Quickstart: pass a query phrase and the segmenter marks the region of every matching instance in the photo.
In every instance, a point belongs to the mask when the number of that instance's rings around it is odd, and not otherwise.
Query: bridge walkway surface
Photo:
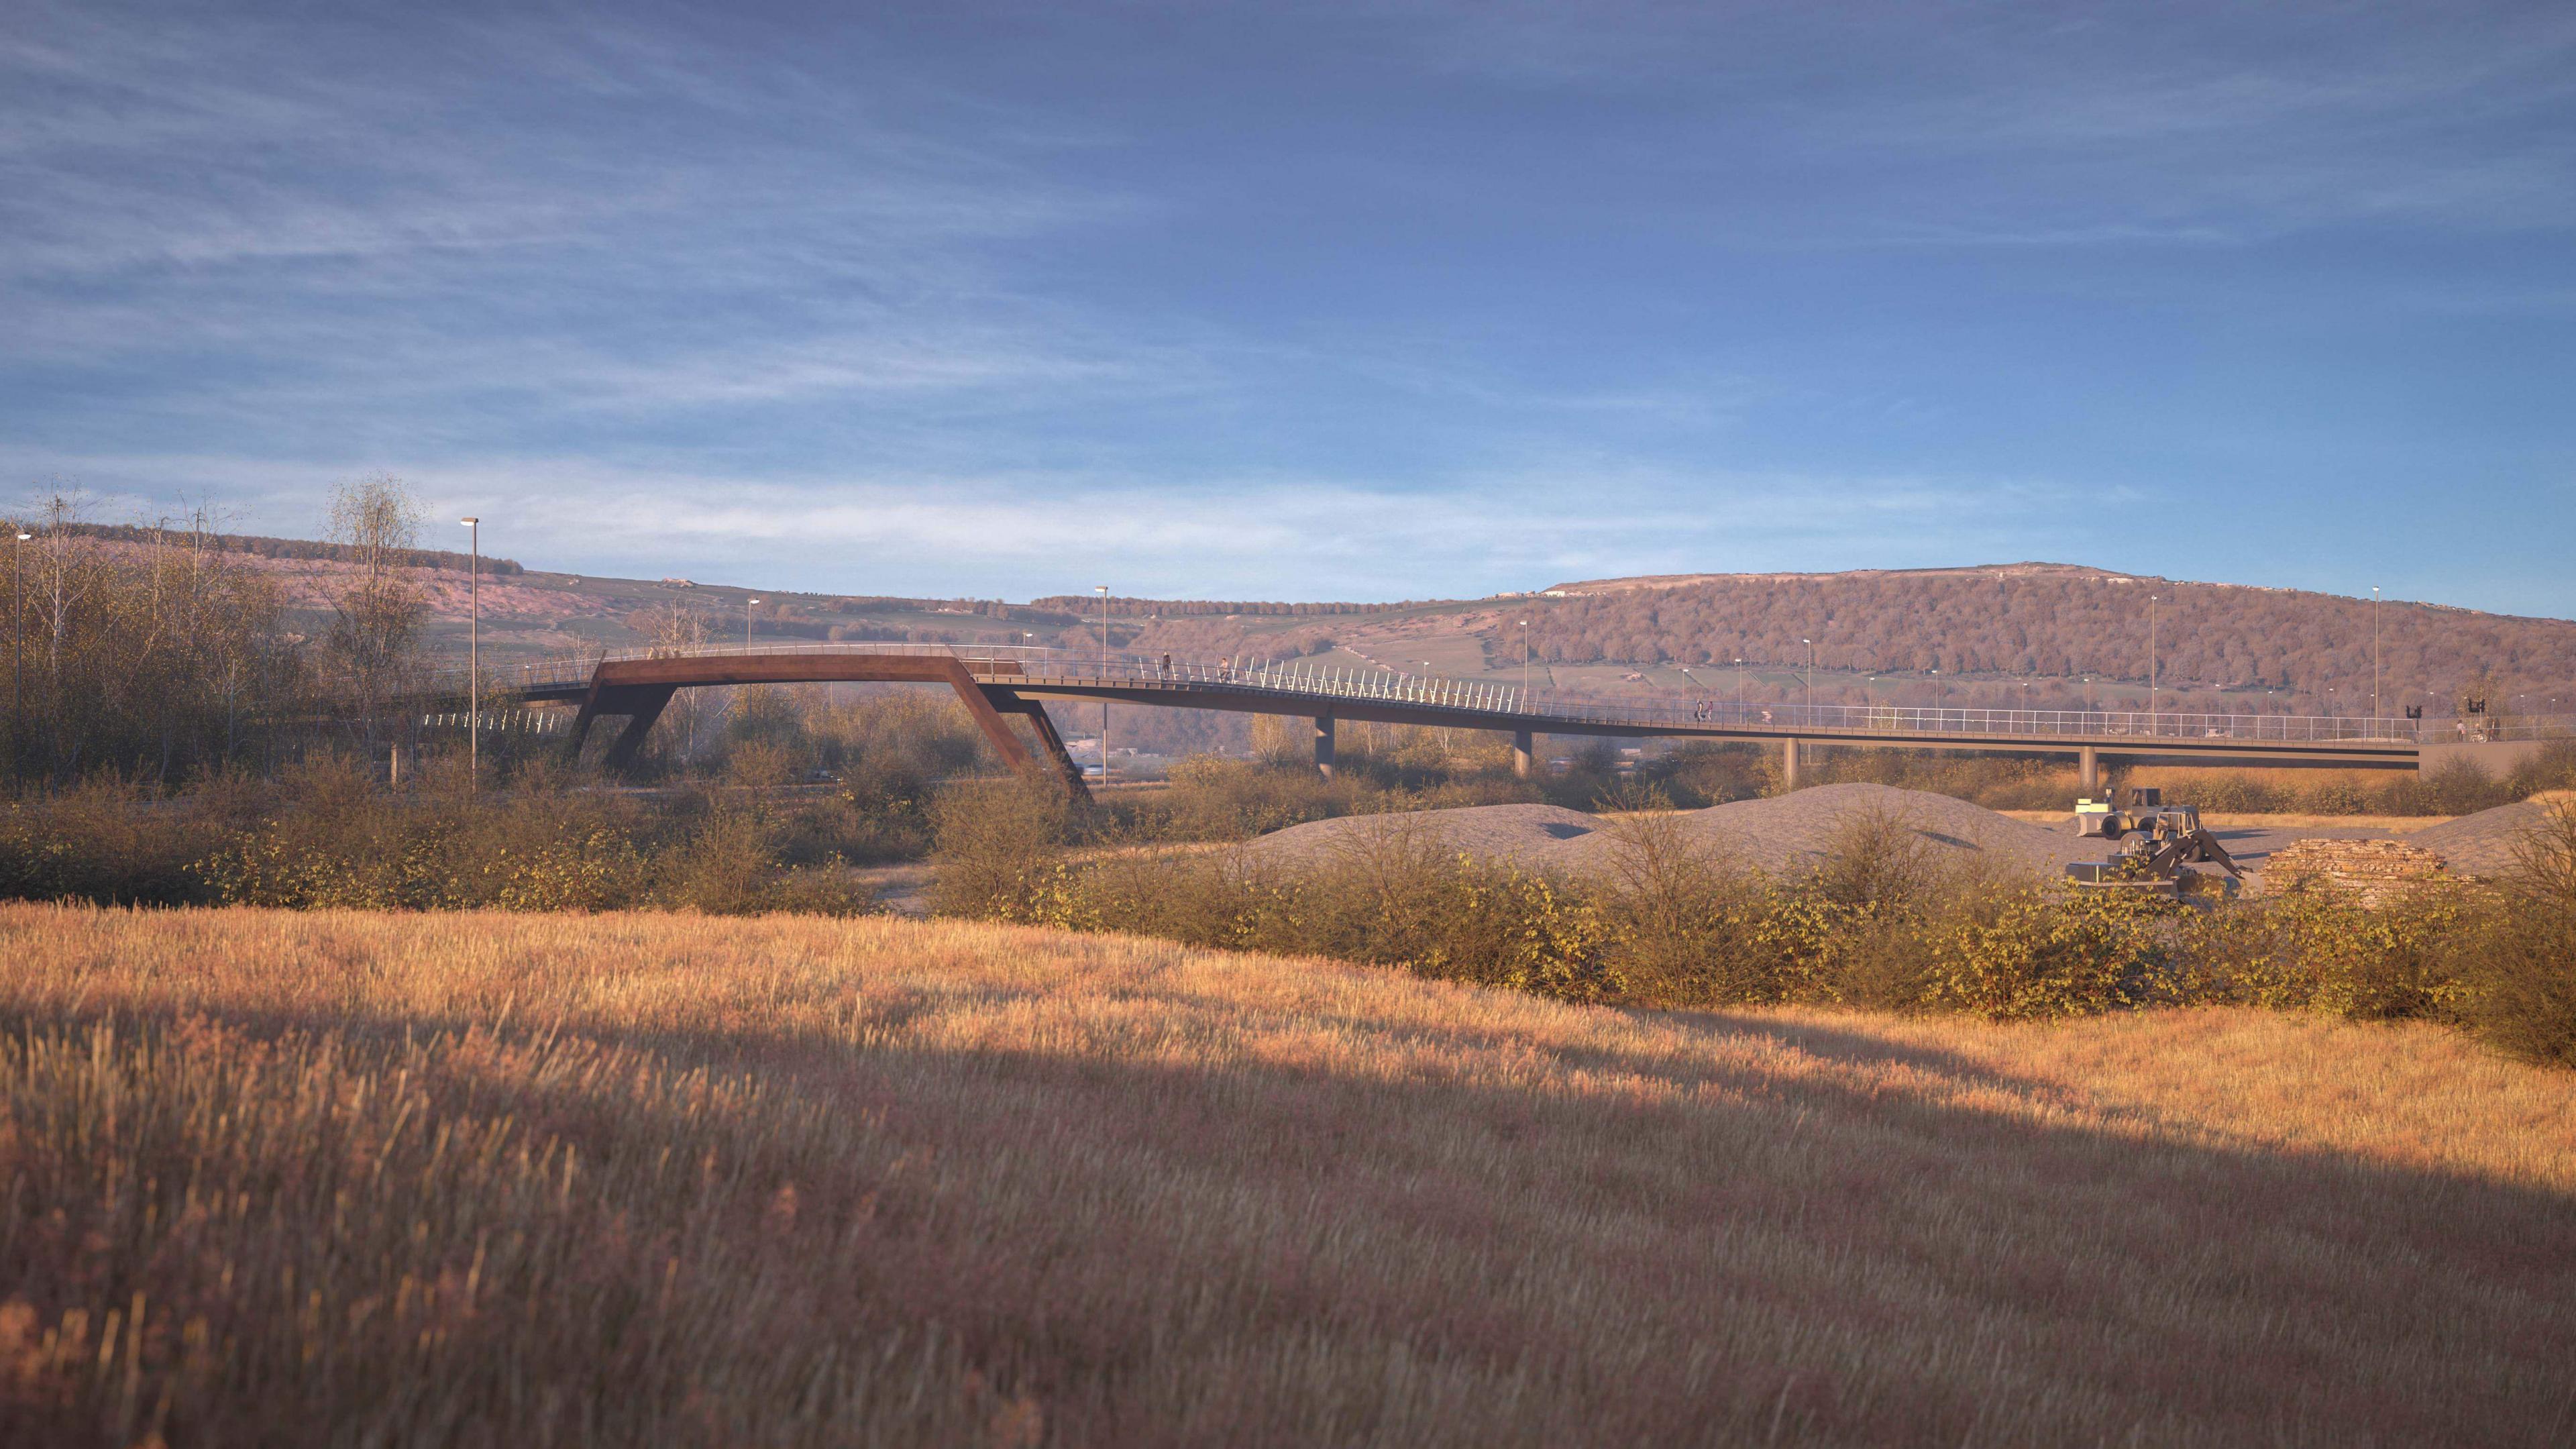
[[[1044,700],[1089,700],[1306,717],[1314,722],[1317,765],[1331,772],[1336,722],[1350,720],[1494,731],[1514,736],[1516,766],[1528,773],[1534,736],[1676,737],[1778,743],[1794,786],[1801,747],[1844,746],[1948,749],[2074,757],[2090,789],[2106,761],[2409,769],[2462,750],[2521,752],[2575,732],[2566,718],[2374,719],[2360,717],[1963,708],[1953,706],[1760,704],[1678,693],[1665,700],[1594,698],[1494,681],[1322,666],[1303,661],[1253,663],[1002,646],[783,642],[634,650],[537,662],[486,673],[482,687],[495,701],[576,706],[568,744],[575,753],[603,714],[627,720],[604,760],[612,771],[629,767],[659,714],[680,688],[849,681],[945,684],[954,690],[1002,758],[1021,772],[1045,767],[1005,718],[1025,718],[1047,760],[1077,792],[1082,779],[1041,705]]]

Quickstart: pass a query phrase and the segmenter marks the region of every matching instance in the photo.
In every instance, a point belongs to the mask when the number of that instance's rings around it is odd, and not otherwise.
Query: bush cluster
[[[1873,815],[1851,822],[1812,870],[1769,877],[1695,844],[1668,815],[1615,821],[1614,867],[1602,877],[1562,881],[1452,854],[1414,820],[1390,815],[1320,863],[1291,869],[1204,851],[1113,844],[1069,852],[1070,815],[1028,787],[997,786],[939,809],[940,911],[1080,930],[1130,932],[1212,947],[1317,955],[1399,967],[1436,979],[1519,988],[1555,998],[1669,1009],[1796,1003],[1968,1012],[1999,1020],[2046,1019],[2157,1005],[2242,1004],[2321,1010],[2360,1020],[2422,1019],[2462,1026],[2524,1059],[2576,1066],[2576,808],[2559,808],[2525,845],[2521,867],[2499,884],[2432,884],[2373,909],[2329,888],[2255,900],[2191,897],[2179,901],[1938,867],[1903,819]]]
[[[227,778],[176,796],[102,779],[56,794],[22,796],[0,812],[0,896],[156,905],[237,904],[301,908],[591,910],[657,906],[725,913],[777,910],[852,911],[867,903],[831,848],[836,800],[775,799],[743,790],[675,790],[650,796],[564,789],[538,771],[524,771],[509,791],[467,794],[459,777],[433,772],[415,789],[393,792],[343,759],[316,756],[267,784]]]
[[[2493,778],[2465,760],[2455,760],[2426,774],[2390,773],[2355,778],[2336,772],[2218,770],[2162,771],[2157,778],[2171,796],[2189,800],[2210,812],[2398,815],[2463,815],[2523,800],[2544,792],[2576,787],[2576,741],[2551,741],[2503,776]]]
[[[1354,752],[1338,760],[1334,779],[1322,779],[1309,764],[1277,759],[1246,761],[1200,755],[1173,764],[1165,790],[1107,804],[1106,811],[1118,832],[1130,838],[1186,842],[1240,840],[1306,822],[1340,817],[1525,802],[1540,798],[1536,788],[1511,776],[1507,768],[1458,768],[1402,762],[1385,755]]]

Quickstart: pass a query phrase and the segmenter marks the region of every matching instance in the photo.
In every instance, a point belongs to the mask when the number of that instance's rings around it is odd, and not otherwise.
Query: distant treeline
[[[999,600],[954,599],[938,600],[892,596],[845,596],[810,604],[815,608],[842,614],[857,614],[876,611],[929,612],[948,612],[995,619],[1060,627],[1079,622],[1072,614],[1046,607],[1050,601],[1041,600],[1031,605],[1012,605]],[[874,634],[854,634],[850,637],[880,637]]]
[[[1411,601],[1399,603],[1212,601],[1112,597],[1106,602],[1112,616],[1142,617],[1247,616],[1296,617],[1379,613],[1421,606]],[[1034,608],[1063,610],[1084,617],[1097,618],[1103,605],[1099,599],[1076,596],[1051,596],[1031,601]]]
[[[263,558],[364,563],[359,547],[350,544],[261,536],[200,532],[190,537],[190,529],[68,522],[50,525],[68,535],[123,543],[162,544],[186,540],[192,547],[214,552],[241,553]],[[473,557],[465,552],[410,548],[385,551],[386,560],[401,566],[468,571]],[[480,560],[483,573],[515,577],[526,570],[515,560],[486,556]]]

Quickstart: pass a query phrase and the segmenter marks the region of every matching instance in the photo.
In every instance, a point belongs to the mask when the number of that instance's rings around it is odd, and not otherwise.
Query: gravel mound
[[[1774,874],[1794,874],[1814,867],[1849,821],[1877,811],[1901,820],[1944,856],[2060,875],[2066,863],[2105,860],[2116,847],[2075,835],[2071,816],[2056,826],[2019,821],[1950,796],[1852,782],[1681,813],[1679,819],[1695,838],[1740,862]],[[1610,870],[1616,846],[1603,818],[1551,805],[1517,804],[1380,816],[1347,817],[1291,827],[1242,847],[1252,860],[1294,866],[1318,864],[1389,829],[1421,833],[1453,851],[1564,877]],[[2404,841],[2438,852],[2456,874],[2488,877],[2510,869],[2515,839],[2541,821],[2546,805],[2528,802],[2492,809],[2404,835]],[[2389,838],[2385,829],[2234,829],[2213,831],[2245,870],[2260,870],[2272,853],[2302,839],[2360,840]]]
[[[1732,803],[1683,814],[1682,821],[1694,836],[1744,862],[1774,873],[1796,873],[1818,865],[1845,827],[1876,814],[1900,821],[1940,854],[1976,857],[1989,862],[2057,876],[2068,862],[2100,860],[2109,853],[2105,843],[2076,837],[2071,817],[2059,828],[2019,821],[1955,797],[1866,783],[1818,786],[1786,795]],[[1609,840],[1594,839],[1590,853],[1606,862]]]
[[[1815,866],[1848,823],[1877,812],[1898,819],[1943,855],[2057,876],[2068,862],[2101,860],[2110,852],[2103,842],[2077,838],[2071,822],[2056,828],[2016,820],[1953,797],[1864,783],[1819,786],[1787,795],[1682,812],[1679,819],[1694,838],[1739,862],[1775,874],[1794,874]],[[1422,831],[1460,853],[1566,877],[1610,870],[1617,845],[1600,818],[1560,807],[1522,804],[1422,812],[1396,817],[1348,817],[1300,825],[1265,837],[1243,848],[1252,859],[1282,865],[1318,864],[1386,830]]]
[[[1481,859],[1512,862],[1534,869],[1555,858],[1554,852],[1568,841],[1595,835],[1602,823],[1597,817],[1561,807],[1537,804],[1510,804],[1385,815],[1350,816],[1298,825],[1261,837],[1243,847],[1245,855],[1269,865],[1298,866],[1318,865],[1389,830],[1418,832],[1452,850]]]
[[[2442,854],[2453,873],[2476,876],[2494,876],[2505,872],[2514,866],[2513,846],[2521,836],[2542,823],[2548,807],[2534,800],[2489,809],[2410,833],[2405,839]]]

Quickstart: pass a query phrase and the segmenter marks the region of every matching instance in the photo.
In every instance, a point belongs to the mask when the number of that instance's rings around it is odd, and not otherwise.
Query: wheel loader
[[[2232,878],[2241,879],[2244,873],[2212,833],[2202,826],[2196,806],[2163,804],[2158,787],[2139,787],[2128,790],[2125,804],[2079,798],[2075,811],[2079,837],[2126,843],[2103,863],[2070,863],[2066,874],[2079,885],[2170,895],[2180,894],[2187,865],[2217,864]]]

